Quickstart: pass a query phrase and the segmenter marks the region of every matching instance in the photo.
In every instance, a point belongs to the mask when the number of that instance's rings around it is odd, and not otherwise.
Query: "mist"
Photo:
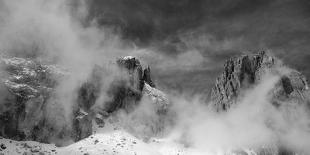
[[[310,135],[309,130],[309,111],[305,103],[282,103],[286,106],[282,108],[276,108],[272,103],[272,92],[281,77],[268,73],[262,79],[262,81],[253,87],[247,90],[243,96],[238,98],[237,103],[227,112],[219,113],[209,107],[213,103],[206,104],[198,93],[194,98],[187,95],[177,94],[170,96],[173,103],[173,110],[177,116],[174,120],[176,121],[170,133],[166,135],[165,140],[184,145],[186,147],[199,150],[202,154],[206,153],[215,154],[241,150],[258,151],[263,148],[273,150],[274,152],[279,151],[276,147],[285,148],[307,154],[309,153],[309,142],[308,140]]]
[[[223,52],[232,49],[242,50],[252,44],[246,42],[243,36],[220,39],[211,34],[203,35],[194,34],[202,32],[201,28],[192,31],[177,33],[177,37],[181,43],[173,44],[169,41],[169,36],[166,43],[176,48],[177,53],[166,53],[166,48],[162,49],[162,44],[158,44],[158,40],[144,36],[148,43],[136,41],[129,31],[126,36],[115,30],[115,25],[101,26],[99,19],[90,18],[90,5],[85,1],[81,0],[75,1],[55,0],[51,1],[43,0],[13,1],[9,0],[0,0],[0,47],[1,55],[29,58],[44,62],[61,66],[68,76],[60,80],[54,98],[48,101],[50,105],[47,110],[49,122],[56,122],[56,128],[70,127],[71,110],[77,101],[77,89],[91,76],[94,66],[98,65],[105,69],[101,81],[101,92],[94,108],[104,107],[103,103],[111,99],[106,94],[110,85],[116,78],[123,77],[124,73],[116,66],[115,59],[128,55],[134,56],[141,60],[142,64],[154,66],[155,81],[164,84],[169,83],[169,79],[160,81],[161,77],[166,73],[169,78],[172,74],[187,71],[194,75],[191,71],[199,71],[210,74],[216,72],[219,70],[219,61],[212,56],[222,53],[221,58],[236,54],[232,52]],[[228,112],[217,113],[210,108],[211,103],[205,101],[206,91],[182,91],[177,87],[158,87],[167,90],[167,96],[171,106],[166,118],[159,117],[156,112],[157,108],[150,99],[142,98],[137,109],[129,113],[122,111],[115,114],[122,126],[132,134],[142,139],[147,143],[152,136],[158,137],[168,142],[180,144],[187,148],[196,149],[202,152],[210,152],[215,153],[244,148],[260,149],[265,146],[276,146],[285,147],[300,152],[310,153],[309,112],[304,104],[293,103],[294,107],[292,111],[284,108],[280,109],[273,106],[271,102],[272,95],[271,91],[279,81],[280,77],[268,72],[262,79],[260,83],[248,89],[238,100],[237,104]],[[196,85],[201,85],[205,88],[210,89],[210,79],[205,78],[204,84],[197,81]],[[157,126],[164,129],[163,133],[153,133]],[[209,51],[202,53],[202,49]],[[292,103],[282,103],[288,105]]]
[[[73,114],[72,110],[76,104],[78,88],[90,77],[95,65],[98,65],[105,69],[110,74],[105,75],[102,84],[103,91],[108,88],[109,84],[115,76],[121,74],[115,62],[117,58],[128,55],[132,50],[119,40],[118,36],[113,34],[107,30],[97,27],[96,21],[92,25],[85,27],[80,20],[85,18],[87,14],[87,6],[84,1],[67,1],[63,0],[49,1],[32,0],[28,1],[19,1],[1,0],[1,12],[0,19],[1,23],[0,32],[0,49],[2,57],[21,57],[48,64],[58,66],[63,70],[65,78],[58,79],[58,84],[53,95],[48,101],[47,109],[45,109],[47,118],[47,124],[52,124],[55,128],[56,132],[60,133],[63,128],[69,130],[71,128]]]

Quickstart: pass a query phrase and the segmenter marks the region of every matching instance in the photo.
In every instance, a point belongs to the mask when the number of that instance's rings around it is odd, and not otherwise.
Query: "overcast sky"
[[[152,54],[153,58],[157,53],[161,55],[162,59],[157,59],[160,63],[150,61],[155,79],[160,85],[167,86],[181,90],[187,90],[202,91],[211,85],[222,70],[224,61],[231,56],[238,55],[245,53],[255,53],[262,50],[269,50],[284,61],[288,65],[301,71],[309,78],[310,76],[310,50],[310,0],[91,0],[89,9],[90,11],[89,21],[96,19],[100,24],[111,28],[117,33],[121,35],[123,39],[135,43],[138,47],[145,48],[152,48],[154,53]],[[181,67],[176,67],[182,63]],[[174,60],[176,62],[168,62]]]

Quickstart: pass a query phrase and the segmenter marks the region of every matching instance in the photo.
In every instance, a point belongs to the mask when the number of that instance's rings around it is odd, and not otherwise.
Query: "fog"
[[[117,58],[128,55],[132,55],[140,59],[143,65],[152,64],[161,71],[166,72],[177,69],[188,70],[199,68],[205,63],[212,61],[211,58],[203,57],[201,53],[194,48],[190,48],[175,57],[169,57],[159,52],[160,48],[155,49],[154,45],[142,47],[137,46],[129,40],[125,40],[110,27],[99,26],[95,18],[88,24],[83,23],[88,16],[88,5],[83,0],[75,1],[55,0],[51,1],[45,0],[30,0],[24,1],[0,0],[0,50],[2,55],[14,56],[30,58],[61,66],[67,70],[70,76],[62,80],[56,90],[55,100],[49,101],[51,104],[48,115],[51,122],[57,121],[56,125],[60,128],[67,125],[72,115],[71,110],[76,101],[77,95],[77,90],[90,75],[94,66],[99,65],[108,71],[103,77],[101,94],[95,106],[99,105],[110,99],[105,95],[109,85],[114,79],[122,74],[115,64]],[[171,104],[167,120],[161,120],[154,111],[153,102],[147,99],[142,99],[140,105],[136,110],[129,114],[121,112],[119,114],[124,126],[140,138],[152,136],[151,131],[147,131],[149,125],[156,126],[163,122],[166,130],[160,137],[172,143],[177,143],[187,147],[203,151],[219,151],[243,148],[249,148],[258,149],[264,146],[283,146],[298,151],[310,153],[309,114],[303,104],[294,104],[293,110],[275,108],[271,102],[271,92],[281,77],[268,73],[262,79],[260,83],[246,91],[233,108],[227,112],[217,113],[213,111],[204,100],[206,94],[198,93],[194,95],[171,90],[166,91]],[[211,36],[204,36],[200,39],[205,42],[199,42],[199,37],[194,44],[190,36],[182,36],[188,48],[193,44],[202,48],[206,45],[205,40],[209,40],[208,47],[214,50],[226,50],[234,46],[240,46],[242,39],[232,40],[226,40],[222,42],[213,42]]]
[[[186,144],[190,147],[198,148],[200,150],[208,151],[213,150],[214,152],[218,151],[250,148],[259,150],[264,147],[268,147],[272,148],[276,146],[280,146],[299,151],[304,151],[309,152],[308,148],[309,144],[308,137],[310,136],[309,131],[309,111],[301,104],[296,105],[279,109],[272,105],[272,91],[279,80],[279,76],[272,75],[265,75],[262,81],[253,88],[247,90],[243,97],[240,98],[235,106],[227,112],[217,113],[202,104],[198,97],[189,99],[187,98],[178,97],[173,100],[176,104],[174,105],[178,115],[177,124],[175,130],[168,139]],[[286,103],[291,105],[293,103]]]
[[[82,1],[65,1],[61,0],[51,1],[32,0],[28,1],[21,1],[1,0],[1,12],[0,19],[1,23],[0,32],[0,51],[3,56],[11,57],[14,56],[28,58],[46,63],[60,66],[66,71],[68,76],[60,80],[53,98],[48,100],[47,113],[48,124],[53,124],[59,132],[64,128],[71,129],[72,110],[77,101],[77,90],[90,76],[95,64],[107,69],[107,74],[102,85],[107,86],[110,81],[114,78],[116,74],[120,74],[115,64],[115,60],[119,57],[128,55],[132,49],[123,47],[125,45],[119,40],[117,36],[104,29],[99,29],[94,20],[94,24],[86,27],[79,21],[87,15],[87,5]],[[107,87],[102,87],[103,90]]]

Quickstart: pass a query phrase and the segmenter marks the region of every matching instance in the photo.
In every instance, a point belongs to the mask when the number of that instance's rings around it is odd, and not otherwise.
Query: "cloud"
[[[0,32],[0,54],[9,57],[18,57],[29,58],[33,60],[48,64],[60,66],[68,71],[68,75],[58,81],[60,83],[56,87],[48,100],[44,111],[48,111],[44,115],[45,123],[54,127],[56,132],[60,132],[64,129],[70,129],[72,124],[73,110],[77,103],[77,91],[81,86],[90,76],[93,69],[96,64],[106,69],[107,68],[117,73],[119,72],[115,64],[116,58],[129,54],[130,48],[121,41],[118,36],[107,29],[103,28],[99,28],[95,22],[86,26],[80,21],[88,14],[87,9],[87,5],[81,1],[74,1],[57,0],[53,1],[43,0],[16,1],[6,0],[0,0],[1,5],[0,18],[1,23]],[[115,74],[109,74],[102,79],[103,83],[103,91]],[[52,139],[56,137],[48,137]]]
[[[277,150],[273,147],[284,147],[296,151],[309,152],[309,141],[307,140],[310,135],[309,130],[309,121],[304,121],[309,119],[309,111],[304,107],[305,103],[301,104],[288,102],[283,108],[277,108],[272,105],[270,93],[280,78],[271,74],[267,74],[258,85],[246,91],[245,95],[239,98],[238,102],[228,112],[216,113],[200,100],[200,96],[186,96],[180,95],[172,96],[173,109],[177,115],[176,124],[170,135],[165,140],[176,143],[180,143],[187,147],[199,150],[203,152],[211,152],[216,153],[242,149],[246,150],[250,148],[254,150],[258,151],[264,147],[273,150]]]

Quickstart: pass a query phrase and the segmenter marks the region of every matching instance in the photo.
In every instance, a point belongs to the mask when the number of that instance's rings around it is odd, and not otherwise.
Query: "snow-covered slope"
[[[169,147],[158,149],[158,147],[162,146],[159,141],[153,140],[151,144],[146,143],[123,131],[119,130],[116,130],[111,132],[94,134],[87,138],[71,145],[64,147],[57,147],[51,144],[44,144],[36,142],[30,141],[15,141],[7,139],[1,139],[1,149],[0,154],[2,153],[6,155],[15,155],[36,154],[40,155],[47,154],[73,155],[153,155],[174,154],[176,155],[182,153],[176,148],[174,148],[169,145]]]
[[[52,155],[56,154],[61,155],[219,155],[230,154],[232,155],[243,154],[255,155],[258,154],[251,150],[237,151],[230,151],[200,150],[193,148],[184,147],[184,145],[176,143],[172,141],[165,139],[158,139],[154,138],[147,142],[142,141],[133,136],[126,132],[121,130],[115,130],[104,133],[98,133],[91,136],[78,142],[65,147],[57,147],[52,144],[44,144],[36,142],[30,141],[15,141],[7,139],[1,139],[1,144],[0,154],[9,155]]]

